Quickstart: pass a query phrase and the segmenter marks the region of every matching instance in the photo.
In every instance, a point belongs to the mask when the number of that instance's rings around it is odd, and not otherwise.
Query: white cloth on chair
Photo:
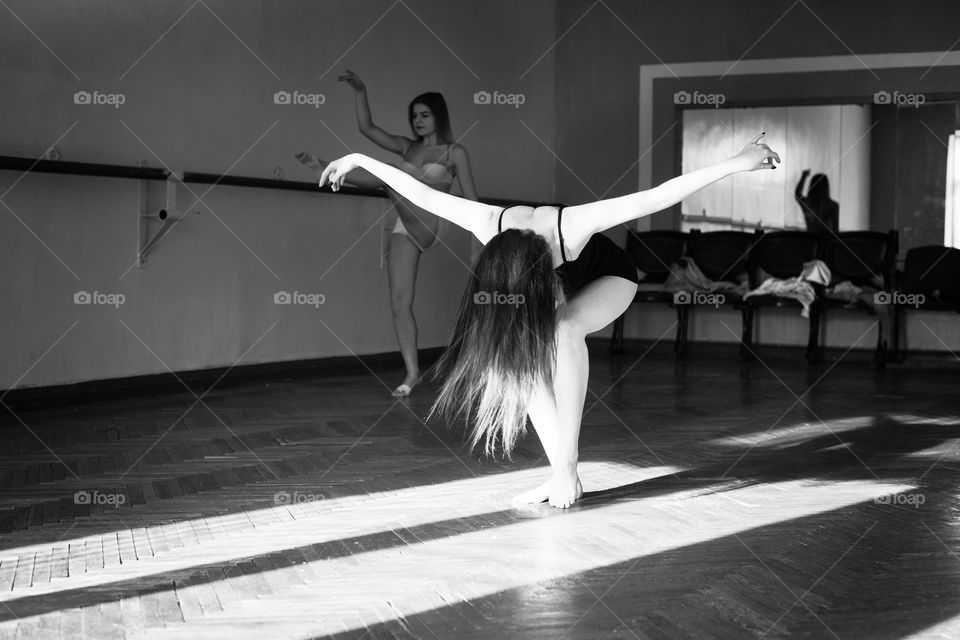
[[[745,300],[751,296],[766,295],[796,299],[802,305],[801,316],[809,319],[810,307],[817,297],[811,282],[825,286],[829,284],[831,276],[829,268],[826,264],[819,260],[813,260],[804,264],[800,276],[793,278],[786,279],[768,278],[757,288],[744,295]]]

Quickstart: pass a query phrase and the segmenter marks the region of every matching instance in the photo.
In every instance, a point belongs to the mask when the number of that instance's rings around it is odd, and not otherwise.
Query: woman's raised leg
[[[391,194],[395,209],[407,232],[423,250],[430,248],[436,241],[439,230],[440,218],[433,214],[414,205],[400,196],[395,192],[388,190]]]

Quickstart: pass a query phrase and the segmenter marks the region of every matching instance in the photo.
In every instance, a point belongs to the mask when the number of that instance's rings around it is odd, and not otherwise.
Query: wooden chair
[[[752,248],[758,241],[763,232],[751,233],[736,231],[726,231],[702,232],[693,229],[690,233],[686,254],[708,279],[715,282],[725,282],[739,283],[747,276]],[[682,357],[686,352],[690,310],[695,304],[676,304],[678,312],[678,336],[676,354]],[[739,295],[724,292],[723,304],[738,305],[742,300]],[[741,356],[744,349],[741,343]]]
[[[757,288],[766,277],[785,279],[799,277],[805,263],[818,257],[820,241],[819,234],[802,231],[774,231],[762,235],[751,253],[751,266],[749,270],[751,290]],[[747,360],[754,356],[753,328],[757,313],[764,307],[792,308],[799,309],[803,306],[795,299],[773,295],[750,296],[736,306],[743,312],[742,356]],[[819,332],[819,312],[812,306],[810,312],[808,345],[806,355],[807,362],[814,362],[817,356],[816,350],[810,347],[817,344]]]
[[[820,258],[831,269],[831,286],[847,281],[860,288],[875,289],[879,291],[891,291],[898,248],[898,232],[891,229],[888,233],[869,231],[841,232],[834,236],[824,237],[820,249]],[[874,365],[881,369],[888,361],[890,345],[886,334],[893,320],[892,315],[876,305],[874,300],[868,302],[862,298],[854,302],[834,297],[825,297],[816,299],[817,316],[822,319],[829,313],[840,311],[876,314],[878,318],[878,338],[874,356]],[[817,341],[807,346],[809,350],[819,351],[818,334]]]
[[[661,285],[665,283],[670,274],[670,265],[678,262],[685,255],[688,234],[680,231],[663,230],[642,232],[628,231],[626,240],[625,249],[643,275],[640,288],[637,292],[632,304],[673,304],[673,293],[661,289],[645,290],[643,285]],[[611,354],[623,353],[623,330],[625,317],[630,310],[630,307],[614,322],[611,340]],[[678,347],[675,340],[675,353]]]
[[[894,327],[893,350],[898,358],[902,357],[899,339],[901,317],[907,310],[924,311],[952,311],[960,313],[960,249],[936,245],[912,248],[907,252],[902,276],[900,280],[898,290],[886,293],[888,297],[885,302],[893,305],[894,319]]]

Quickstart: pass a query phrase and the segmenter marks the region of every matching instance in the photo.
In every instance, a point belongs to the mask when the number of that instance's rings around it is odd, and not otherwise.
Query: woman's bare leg
[[[345,184],[360,188],[379,189],[385,186],[378,178],[366,170],[361,168],[357,168],[349,174],[345,180]],[[318,180],[329,162],[318,158],[307,152],[299,152],[294,154],[296,159],[309,168],[314,172]]]
[[[394,192],[389,191],[395,205],[395,209],[409,235],[414,238],[421,248],[427,249],[431,247],[436,240],[439,229],[440,218],[429,212],[417,207]]]
[[[557,448],[557,437],[559,421],[553,390],[542,385],[533,392],[528,409],[528,414],[550,464],[553,469]],[[514,497],[513,502],[520,504],[536,504],[549,500],[552,477],[539,486]]]
[[[589,372],[589,365],[585,336],[599,330],[620,316],[633,300],[636,290],[635,283],[615,276],[605,276],[589,284],[568,303],[558,331],[557,356],[553,395],[555,410],[551,412],[549,398],[542,390],[534,394],[531,404],[531,418],[551,465],[552,474],[548,484],[516,497],[518,501],[527,502],[549,500],[551,505],[560,508],[567,508],[582,496],[582,489],[577,470],[579,455],[578,441]]]
[[[395,192],[387,188],[399,216],[408,232],[423,249],[429,248],[436,240],[439,228],[439,218],[433,214],[417,207],[404,199]],[[376,189],[384,188],[387,186],[375,176],[362,168],[356,168],[348,176],[344,182],[348,185],[361,188]],[[299,152],[294,154],[298,161],[311,169],[318,179],[329,162],[318,158],[307,152]]]
[[[416,384],[420,376],[418,364],[417,337],[417,327],[412,308],[414,299],[416,278],[420,256],[420,252],[409,238],[399,233],[392,233],[390,241],[388,263],[388,271],[393,319],[397,339],[406,369],[406,375],[403,384],[411,388]]]

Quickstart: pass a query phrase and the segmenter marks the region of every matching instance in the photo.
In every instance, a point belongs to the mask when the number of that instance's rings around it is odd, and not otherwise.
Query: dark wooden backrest
[[[804,263],[817,258],[821,239],[819,234],[803,231],[774,231],[763,234],[751,253],[752,267],[750,271],[752,289],[760,285],[761,273],[779,279],[787,279],[800,276]]]
[[[636,265],[645,275],[645,281],[656,283],[665,282],[670,272],[670,265],[679,261],[685,254],[687,246],[688,234],[684,232],[663,230],[642,232],[628,231],[625,249]]]
[[[690,232],[687,254],[707,278],[713,281],[722,281],[739,282],[749,267],[751,251],[760,238],[760,234],[737,231],[724,231],[702,232],[694,230]]]
[[[820,258],[830,268],[833,283],[849,281],[858,286],[873,284],[888,289],[892,287],[892,276],[895,266],[898,247],[898,234],[895,229],[886,233],[873,231],[854,231],[825,236],[822,241],[820,249]]]
[[[960,249],[936,245],[911,248],[906,255],[901,286],[904,294],[923,294],[929,298],[934,292],[938,292],[940,301],[960,304]]]

